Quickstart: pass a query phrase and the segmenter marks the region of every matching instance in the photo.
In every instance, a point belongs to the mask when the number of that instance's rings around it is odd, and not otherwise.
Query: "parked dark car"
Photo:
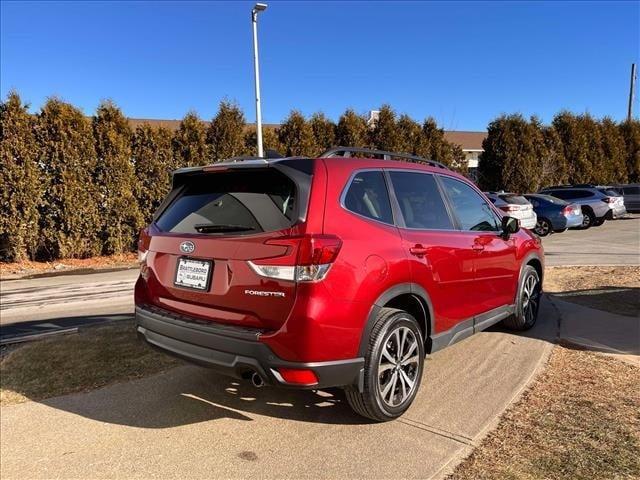
[[[534,232],[540,236],[545,236],[553,232],[564,232],[567,228],[580,227],[583,222],[583,216],[580,205],[573,203],[569,203],[559,198],[548,195],[540,194],[526,194],[524,196],[532,205],[537,217],[537,221]]]

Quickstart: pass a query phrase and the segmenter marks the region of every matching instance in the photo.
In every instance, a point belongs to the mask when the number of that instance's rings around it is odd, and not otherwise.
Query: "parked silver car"
[[[512,217],[519,219],[521,227],[532,230],[536,227],[537,220],[537,216],[530,202],[523,196],[511,193],[501,191],[499,192],[485,192],[485,194],[494,205]]]
[[[605,194],[594,185],[577,185],[571,186],[563,185],[544,188],[539,193],[553,196],[580,205],[583,215],[583,222],[581,228],[585,229],[594,226],[601,226],[607,219],[618,218],[616,217],[627,212],[622,213],[617,200],[612,200],[612,195]],[[612,207],[614,203],[619,206],[616,211]],[[618,195],[613,192],[613,196]],[[622,207],[624,210],[624,203]]]

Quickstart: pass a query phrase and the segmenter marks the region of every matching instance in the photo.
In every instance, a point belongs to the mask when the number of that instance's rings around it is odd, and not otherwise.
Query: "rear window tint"
[[[393,220],[388,193],[382,171],[367,171],[358,173],[354,176],[345,196],[344,204],[347,209],[362,216],[386,223],[392,224]]]
[[[537,200],[544,202],[547,202],[552,203],[558,205],[567,205],[568,203],[566,201],[551,195],[543,195],[542,194],[538,195],[529,197],[525,197],[530,201]]]
[[[595,195],[591,192],[583,190],[556,190],[548,192],[548,193],[559,198],[567,200],[574,199],[587,198]]]
[[[499,197],[507,203],[509,204],[524,205],[528,205],[529,203],[527,199],[525,197],[517,195],[504,194],[500,194]]]
[[[237,172],[221,172],[195,175],[187,180],[181,191],[155,222],[161,230],[168,232],[237,235],[248,234],[286,229],[295,223],[297,206],[296,189],[294,182],[283,174],[273,169],[253,169],[249,171]]]
[[[604,194],[608,196],[618,196],[620,195],[616,190],[604,188],[600,188],[602,189],[598,189],[599,192]]]
[[[447,211],[434,177],[429,174],[391,171],[390,175],[396,197],[402,213],[406,227],[417,229],[430,229],[449,230],[454,228]]]

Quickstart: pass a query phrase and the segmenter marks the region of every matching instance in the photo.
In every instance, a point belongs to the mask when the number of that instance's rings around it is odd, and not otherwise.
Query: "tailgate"
[[[279,261],[294,264],[297,253],[297,244],[277,245],[268,242],[299,232],[304,222],[310,186],[298,184],[305,179],[304,175],[292,179],[281,171],[272,167],[197,173],[181,180],[180,191],[170,194],[171,199],[156,216],[156,221],[148,229],[146,263],[151,273],[147,281],[150,302],[160,307],[204,320],[261,329],[266,331],[277,330],[286,321],[295,301],[297,284],[293,281],[268,278],[260,275],[250,266],[249,261],[278,257]]]

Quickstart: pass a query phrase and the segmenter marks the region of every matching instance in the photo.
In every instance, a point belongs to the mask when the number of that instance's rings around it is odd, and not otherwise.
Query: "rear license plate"
[[[201,260],[186,258],[179,258],[177,266],[174,284],[177,286],[189,288],[203,291],[208,289],[211,276],[212,266],[212,262],[207,260]]]

